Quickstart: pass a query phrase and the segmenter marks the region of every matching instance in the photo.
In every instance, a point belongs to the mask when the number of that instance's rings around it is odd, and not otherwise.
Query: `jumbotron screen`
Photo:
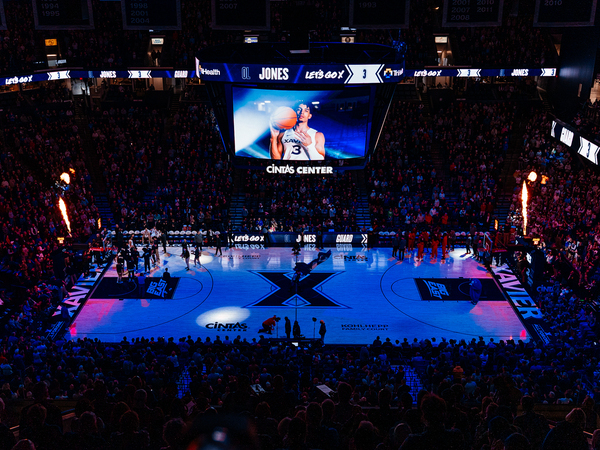
[[[370,116],[370,95],[371,91],[369,87],[346,88],[338,90],[279,90],[232,86],[233,123],[235,156],[240,157],[279,160],[300,161],[364,158],[368,143]]]

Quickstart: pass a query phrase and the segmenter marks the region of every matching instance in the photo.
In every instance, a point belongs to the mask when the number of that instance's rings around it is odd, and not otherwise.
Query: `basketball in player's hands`
[[[287,130],[292,128],[296,125],[297,119],[297,114],[292,108],[283,106],[276,109],[271,116],[270,120],[271,124],[274,128]]]

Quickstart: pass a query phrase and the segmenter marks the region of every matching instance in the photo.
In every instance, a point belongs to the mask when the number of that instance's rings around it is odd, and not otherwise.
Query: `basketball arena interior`
[[[286,450],[529,450],[600,449],[600,350],[600,156],[600,27],[596,0],[0,0],[0,450],[219,449]]]

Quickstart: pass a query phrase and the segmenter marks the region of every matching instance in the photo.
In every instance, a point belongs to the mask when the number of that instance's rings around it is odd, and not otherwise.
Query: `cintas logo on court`
[[[213,330],[232,331],[247,331],[248,327],[246,323],[242,323],[238,322],[234,323],[225,323],[215,322],[213,323],[209,323],[205,325],[205,328]]]

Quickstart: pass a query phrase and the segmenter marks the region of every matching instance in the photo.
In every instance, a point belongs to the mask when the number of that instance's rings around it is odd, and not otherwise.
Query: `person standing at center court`
[[[124,259],[121,254],[118,255],[116,269],[118,278],[117,283],[120,284],[122,283],[122,279],[124,271]]]
[[[150,272],[151,268],[150,263],[151,256],[151,252],[150,248],[146,245],[143,250],[144,268],[144,273]]]
[[[414,251],[416,235],[415,229],[413,227],[413,229],[408,235],[408,251],[412,257],[413,250]]]
[[[160,235],[160,238],[163,249],[163,253],[167,254],[167,231],[165,230],[163,230]]]
[[[326,326],[324,320],[320,320],[320,324],[319,335],[321,336],[321,340],[324,344],[324,340],[326,332]]]
[[[285,322],[285,332],[288,340],[289,339],[291,338],[292,327],[290,319],[287,316],[284,318]]]
[[[181,257],[185,260],[186,264],[186,270],[190,270],[189,264],[190,254],[187,245],[184,245],[182,251]]]
[[[424,249],[425,245],[424,236],[422,235],[420,236],[419,237],[417,247],[417,259],[418,261],[422,261],[423,259]]]
[[[429,232],[425,230],[420,233],[420,237],[422,237],[424,248],[423,253],[426,251],[429,246],[430,236]]]
[[[456,238],[456,234],[454,230],[451,230],[448,239],[450,251],[455,251]]]
[[[150,248],[150,252],[152,264],[155,268],[157,265],[157,259],[154,246],[154,243],[151,237]]]
[[[200,246],[196,246],[194,252],[194,266],[198,265],[201,266],[200,261],[201,251],[199,247]]]
[[[400,238],[399,249],[399,251],[398,256],[400,261],[402,261],[404,260],[406,245],[406,240],[404,234],[404,232],[402,232],[402,234]]]
[[[220,234],[221,233],[217,232],[215,234],[215,255],[216,257],[218,253],[221,257],[222,255],[222,244]]]
[[[448,236],[446,232],[444,232],[442,236],[442,259],[445,259],[447,255],[448,243]]]
[[[439,238],[437,234],[434,233],[431,241],[432,247],[431,256],[431,260],[437,260],[439,242]]]
[[[395,258],[396,258],[399,250],[400,242],[400,235],[396,233],[392,239],[392,249],[393,247],[392,253],[392,257]]]

